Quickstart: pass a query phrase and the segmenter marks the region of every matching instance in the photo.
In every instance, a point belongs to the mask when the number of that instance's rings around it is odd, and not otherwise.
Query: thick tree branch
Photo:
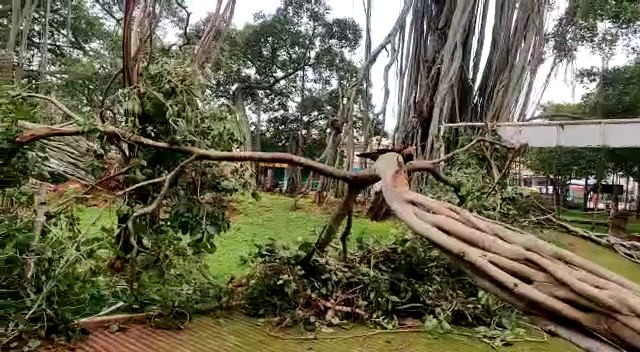
[[[351,209],[348,214],[347,217],[347,222],[340,239],[342,244],[342,256],[344,261],[346,261],[348,252],[347,249],[347,241],[349,236],[351,232],[352,226],[353,209]]]
[[[359,186],[349,186],[347,193],[340,206],[331,218],[327,225],[324,228],[316,243],[306,256],[305,261],[309,261],[316,252],[322,253],[329,246],[336,234],[341,224],[346,217],[349,217],[347,225],[341,239],[345,245],[346,250],[346,240],[351,228],[351,216],[357,196],[361,189]]]
[[[100,132],[108,136],[118,138],[129,143],[151,148],[162,149],[188,154],[198,154],[202,160],[219,161],[245,161],[269,163],[281,163],[308,168],[321,175],[357,185],[367,186],[376,183],[380,178],[370,170],[364,170],[358,173],[345,171],[304,157],[286,153],[260,152],[225,152],[206,150],[195,147],[174,145],[149,139],[118,128],[104,125],[98,126],[93,130],[89,130],[72,127],[53,127],[49,126],[31,129],[18,136],[15,142],[23,144],[29,143],[48,138],[62,136],[73,136],[91,133],[95,131]],[[429,161],[416,161],[409,163],[407,168],[408,172],[428,171],[434,175],[436,179],[457,190],[454,182],[449,180],[441,174],[434,163]]]
[[[373,173],[364,171],[357,174],[336,168],[302,157],[286,153],[254,152],[221,152],[202,149],[195,147],[174,145],[149,139],[118,128],[105,125],[100,125],[91,130],[70,127],[66,128],[53,127],[49,126],[28,130],[16,138],[17,143],[28,143],[48,138],[62,136],[72,136],[86,134],[93,132],[100,132],[108,136],[119,138],[129,143],[152,148],[168,150],[188,154],[198,154],[202,160],[219,161],[244,161],[278,163],[283,163],[308,168],[324,176],[356,184],[369,185],[375,183],[379,178]]]
[[[176,0],[176,5],[182,9],[185,13],[185,23],[183,29],[184,42],[178,47],[181,48],[187,45],[189,45],[190,39],[188,34],[188,30],[190,19],[190,18],[192,14],[188,9],[186,5],[181,2],[180,0]]]
[[[25,128],[29,129],[16,138],[17,143],[29,143],[48,138],[60,136],[73,136],[98,132],[111,137],[117,138],[129,143],[152,148],[168,150],[191,155],[197,154],[201,160],[220,161],[245,161],[258,162],[281,163],[308,168],[321,175],[359,186],[369,186],[379,181],[380,177],[372,170],[367,169],[357,173],[339,169],[316,161],[292,154],[284,153],[256,152],[224,152],[208,150],[190,146],[174,145],[149,139],[115,127],[103,124],[97,125],[92,129],[85,129],[74,127],[63,127],[45,126],[28,123],[22,123]],[[425,160],[413,161],[407,165],[407,172],[428,171],[438,180],[455,189],[459,189],[454,181],[448,179],[438,171],[436,164],[447,160],[459,153],[469,149],[478,142],[485,142],[511,148],[499,142],[483,138],[477,138],[469,144],[438,159],[430,161]],[[30,93],[23,93],[21,97],[31,97],[46,100],[52,103],[75,121],[82,121],[81,117],[74,113],[54,97]]]

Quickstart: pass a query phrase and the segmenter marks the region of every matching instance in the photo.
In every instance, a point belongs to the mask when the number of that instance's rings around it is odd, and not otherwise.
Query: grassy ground
[[[238,197],[234,203],[231,213],[231,229],[221,235],[216,241],[217,251],[209,257],[212,275],[223,282],[231,277],[241,275],[247,272],[249,268],[242,264],[242,257],[250,253],[256,243],[264,243],[272,239],[293,247],[303,241],[314,241],[335,208],[338,204],[328,204],[324,207],[320,208],[313,204],[311,199],[304,199],[299,202],[299,209],[291,212],[292,198],[263,193],[261,200],[257,201],[248,196]],[[570,250],[640,284],[640,266],[623,258],[613,251],[568,234],[547,231],[541,236],[564,248]],[[353,228],[350,243],[352,247],[358,237],[367,240],[391,241],[397,236],[402,234],[405,229],[402,225],[394,221],[372,222],[360,217],[354,217]],[[79,218],[81,230],[96,233],[104,226],[113,226],[115,222],[115,206],[107,207],[81,207],[76,207],[76,214]],[[574,210],[564,209],[562,216],[591,219],[593,215]],[[630,218],[629,230],[640,234],[640,222]],[[607,219],[605,214],[597,214],[596,220]],[[581,226],[591,227],[587,223]]]
[[[113,206],[95,207],[89,207],[79,206],[75,207],[74,212],[78,219],[80,226],[80,231],[89,235],[91,235],[99,233],[102,227],[113,227],[116,222],[116,207],[112,205]]]
[[[263,194],[259,202],[247,196],[238,198],[231,213],[231,229],[219,237],[216,241],[217,250],[210,258],[211,273],[219,280],[227,280],[231,277],[246,273],[249,268],[241,263],[241,259],[252,251],[255,243],[264,243],[272,239],[293,247],[304,241],[314,241],[335,208],[338,204],[328,204],[324,207],[320,208],[313,204],[311,199],[302,199],[299,203],[299,210],[291,211],[293,199],[282,196],[267,194]],[[352,232],[349,243],[352,247],[358,237],[367,240],[392,241],[394,237],[402,233],[403,227],[394,221],[372,222],[360,217],[354,217]]]
[[[575,209],[563,209],[560,210],[560,216],[563,220],[571,222],[574,226],[593,231],[602,233],[606,233],[608,228],[608,214],[604,212],[599,212],[595,213],[595,218],[593,212],[585,212]],[[636,234],[640,234],[640,220],[635,219],[635,216],[631,216],[628,223],[627,230],[629,233]],[[595,219],[595,229],[591,224]],[[590,223],[581,223],[585,221]]]
[[[565,233],[552,231],[546,231],[538,236],[563,248],[569,250],[626,278],[640,284],[640,265],[626,259],[611,249],[604,247],[588,241],[582,238]]]

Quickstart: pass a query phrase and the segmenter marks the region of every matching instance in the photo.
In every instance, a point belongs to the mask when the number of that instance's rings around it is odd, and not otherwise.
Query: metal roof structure
[[[634,119],[594,120],[550,121],[496,123],[496,130],[503,140],[515,145],[527,144],[533,147],[554,147],[558,146],[571,147],[598,147],[627,148],[640,147],[640,118]],[[483,127],[485,123],[459,123],[455,124],[446,124],[442,125],[443,130],[454,128],[475,127]]]

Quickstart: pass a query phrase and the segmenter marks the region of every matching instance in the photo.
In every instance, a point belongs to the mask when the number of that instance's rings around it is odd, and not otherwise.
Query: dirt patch
[[[238,216],[242,214],[242,212],[239,207],[238,207],[232,202],[230,202],[227,207],[226,214],[228,219],[231,220]]]

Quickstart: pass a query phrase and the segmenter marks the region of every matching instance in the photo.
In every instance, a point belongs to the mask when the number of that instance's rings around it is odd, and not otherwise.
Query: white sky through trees
[[[577,84],[572,88],[572,68],[561,67],[556,73],[542,97],[541,102],[578,102],[587,89]],[[392,27],[400,11],[403,0],[373,0],[372,19],[372,47],[376,47]],[[239,29],[246,23],[252,22],[254,13],[261,11],[272,14],[279,5],[281,0],[237,0],[234,18],[234,25]],[[364,33],[365,19],[362,0],[326,0],[332,9],[331,17],[352,17],[360,24]],[[387,61],[387,56],[384,51],[378,59],[371,72],[373,103],[377,108],[381,105],[383,97],[383,68]],[[199,20],[209,12],[215,10],[215,1],[207,0],[188,0],[189,9],[193,12],[192,21]],[[391,93],[387,111],[386,130],[391,131],[395,126],[395,70],[391,69],[389,80],[389,86]],[[573,69],[595,66],[600,67],[601,61],[599,56],[592,55],[588,49],[581,49],[578,53]],[[624,64],[629,61],[619,49],[617,53],[610,62],[610,66],[616,66]],[[364,34],[363,34],[363,42],[355,58],[360,63],[363,58]],[[544,64],[539,75],[543,80],[548,71],[549,65]],[[490,44],[490,39],[486,39],[484,45]],[[487,31],[489,38],[491,32]],[[491,13],[488,18],[493,18]]]

